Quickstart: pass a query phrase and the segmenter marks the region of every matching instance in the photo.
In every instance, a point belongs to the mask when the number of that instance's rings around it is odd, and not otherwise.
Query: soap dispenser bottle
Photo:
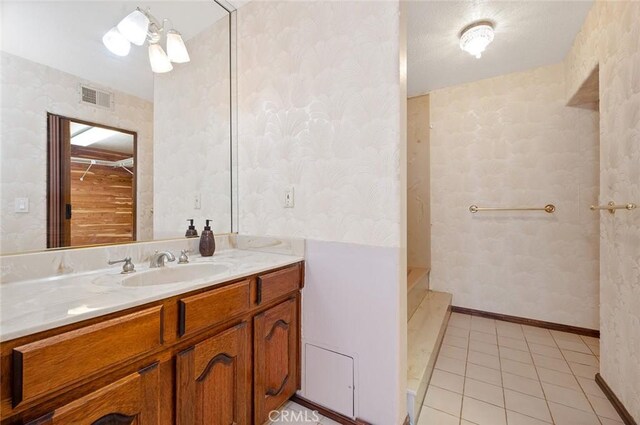
[[[186,221],[190,222],[190,224],[185,234],[185,237],[188,238],[194,238],[198,236],[198,233],[194,225],[194,219],[189,219]]]
[[[212,256],[215,251],[215,238],[210,226],[210,222],[213,220],[206,219],[206,224],[203,231],[201,235],[199,247],[200,254],[204,257]]]

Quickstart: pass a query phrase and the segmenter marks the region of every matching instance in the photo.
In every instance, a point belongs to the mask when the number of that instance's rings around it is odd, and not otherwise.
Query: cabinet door
[[[295,393],[297,386],[298,351],[298,324],[297,303],[295,298],[286,301],[254,317],[254,386],[255,424],[264,424],[269,418],[269,412],[278,408]]]
[[[249,342],[249,332],[247,323],[243,322],[178,354],[176,370],[177,400],[177,425],[241,425],[250,423],[251,401],[250,395],[251,377]]]
[[[145,425],[159,425],[159,375],[157,363],[136,373],[132,374],[68,404],[35,421],[30,422],[29,425]]]

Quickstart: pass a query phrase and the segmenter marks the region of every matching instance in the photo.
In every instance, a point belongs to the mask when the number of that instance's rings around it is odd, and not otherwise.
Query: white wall
[[[212,230],[216,233],[227,233],[231,231],[230,113],[229,52],[229,28],[227,19],[221,19],[186,43],[192,61],[185,64],[174,64],[173,72],[155,75],[154,146],[154,239],[183,237],[187,228],[187,219],[193,218],[200,235],[206,219],[213,219]],[[201,199],[201,209],[195,209],[195,199],[198,194]]]
[[[565,107],[564,70],[562,63],[435,91],[431,95],[431,134],[432,288],[453,293],[453,305],[588,328],[598,329],[598,221],[588,206],[596,200],[598,188],[598,115],[594,111]],[[468,209],[471,204],[482,206],[543,206],[553,203],[557,209],[553,216],[542,212],[481,212],[472,215]]]
[[[303,340],[356,357],[356,416],[376,424],[401,424],[406,414],[406,346],[406,281],[404,219],[404,140],[406,128],[404,73],[400,59],[402,47],[399,2],[253,1],[238,10],[240,233],[307,237],[307,278],[303,298]],[[283,209],[285,188],[295,187],[295,208]]]
[[[596,65],[599,65],[600,111],[601,122],[600,141],[600,203],[605,204],[612,200],[620,204],[632,202],[640,205],[640,2],[615,2],[597,1],[591,11],[567,58],[567,98],[571,98]],[[640,422],[640,362],[637,357],[640,352],[640,209],[631,212],[619,211],[614,215],[604,212],[599,213],[601,230],[600,243],[601,354],[600,373],[637,422]]]
[[[0,154],[1,160],[0,205],[0,236],[2,253],[10,253],[46,249],[47,145],[47,112],[138,132],[137,197],[137,240],[150,240],[152,235],[153,162],[152,158],[153,130],[153,103],[122,92],[114,92],[114,111],[87,106],[79,102],[79,87],[81,83],[111,91],[107,88],[78,77],[1,51],[1,95]],[[14,198],[29,198],[29,213],[14,213]]]

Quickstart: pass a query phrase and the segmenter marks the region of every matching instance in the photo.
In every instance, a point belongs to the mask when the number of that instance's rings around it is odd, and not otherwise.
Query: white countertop
[[[122,285],[122,278],[150,270],[147,264],[136,264],[136,273],[129,275],[121,275],[121,264],[104,269],[84,273],[68,274],[39,279],[0,284],[0,341],[7,341],[23,336],[119,311],[195,290],[303,261],[304,257],[236,249],[229,249],[217,253],[212,257],[191,256],[190,264],[202,263],[225,264],[225,270],[205,278],[178,283],[129,287]],[[178,263],[176,258],[176,262],[168,263],[167,268],[189,267]]]

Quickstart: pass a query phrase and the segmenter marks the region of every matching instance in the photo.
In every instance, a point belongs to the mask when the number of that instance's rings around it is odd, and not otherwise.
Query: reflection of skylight
[[[112,136],[120,134],[119,132],[111,130],[98,127],[92,127],[76,135],[71,137],[71,144],[79,146],[88,146],[106,139]]]

